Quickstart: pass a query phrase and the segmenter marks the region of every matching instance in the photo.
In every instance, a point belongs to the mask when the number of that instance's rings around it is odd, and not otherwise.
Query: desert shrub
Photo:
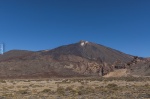
[[[43,87],[41,85],[32,85],[32,89],[33,88]]]
[[[73,90],[73,88],[69,86],[70,87],[66,87],[65,91],[69,91]]]
[[[102,77],[98,79],[96,80],[98,81],[103,81],[105,79]]]
[[[104,87],[102,86],[98,86],[94,88],[96,89],[94,90],[98,91],[102,89]]]
[[[117,95],[113,95],[113,96],[108,97],[108,99],[121,99],[123,98],[119,98]]]
[[[87,93],[94,93],[94,88],[90,87],[88,87],[85,89]]]
[[[82,95],[92,93],[94,93],[94,88],[90,87],[85,87],[81,86],[77,88],[77,91],[78,95]]]
[[[32,94],[33,94],[37,93],[37,89],[33,89],[31,90]]]
[[[67,83],[68,81],[68,79],[66,79],[62,80],[63,83]]]
[[[5,97],[13,97],[13,94],[10,94],[6,93],[2,95]],[[4,98],[0,98],[1,99],[6,99]]]
[[[30,80],[24,80],[24,82],[30,82]]]
[[[150,86],[149,83],[147,83],[143,86],[147,87]]]
[[[82,86],[83,84],[84,86],[85,82],[81,82],[80,82]]]
[[[4,91],[8,91],[9,89],[5,87],[2,87],[3,92]]]
[[[104,81],[112,81],[116,79],[117,78],[111,77],[107,78],[104,78]]]
[[[58,87],[56,92],[61,95],[64,95],[65,93],[65,89],[62,87]]]
[[[119,85],[112,83],[107,85],[108,88],[117,87]]]
[[[148,83],[144,85],[145,87],[150,88],[150,83],[149,85]]]
[[[19,90],[18,93],[23,94],[28,94],[28,91],[26,90]]]
[[[22,86],[22,88],[29,88],[29,86]]]
[[[82,95],[85,94],[85,90],[84,86],[79,86],[76,90],[78,95]]]
[[[125,80],[128,81],[138,81],[138,78],[132,77],[126,77]]]
[[[51,92],[51,89],[45,89],[41,92],[47,93]]]
[[[82,89],[80,90],[84,89],[84,86],[79,86],[78,88],[79,90]]]
[[[118,85],[113,83],[109,84],[105,87],[112,90],[118,90]]]
[[[145,77],[135,77],[129,76],[131,77],[121,77],[122,80],[129,81],[147,81],[148,80],[149,82],[149,79]]]
[[[8,89],[13,89],[15,87],[13,86],[8,86]]]
[[[138,98],[143,99],[145,98],[149,99],[150,98],[150,94],[146,93],[142,93],[144,94],[140,94],[139,93]]]
[[[67,93],[74,95],[77,93],[76,90],[75,90],[70,86],[66,88],[65,91],[65,92],[69,92]]]
[[[0,83],[6,83],[6,81],[4,80],[0,80]]]

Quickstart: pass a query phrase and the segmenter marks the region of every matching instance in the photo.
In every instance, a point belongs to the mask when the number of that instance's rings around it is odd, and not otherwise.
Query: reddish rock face
[[[128,71],[130,75],[135,76],[150,76],[150,60],[148,58],[134,57],[134,58],[128,65],[127,63],[128,67]]]
[[[0,56],[0,78],[23,78],[44,77],[70,77],[91,76],[102,76],[116,69],[125,68],[129,68],[129,66],[125,64],[131,62],[133,65],[133,61],[134,57],[130,55],[125,54],[119,51],[101,45],[86,41],[80,41],[80,42],[73,44],[63,46],[50,50],[34,52],[30,51],[24,51],[16,50],[7,52]]]

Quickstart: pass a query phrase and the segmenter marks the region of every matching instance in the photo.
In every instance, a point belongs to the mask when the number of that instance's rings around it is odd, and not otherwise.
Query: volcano
[[[133,69],[134,68],[133,63],[135,59],[135,56],[129,55],[111,48],[102,45],[87,41],[82,40],[78,42],[73,44],[72,44],[61,46],[51,50],[34,51],[18,50],[12,50],[7,52],[2,55],[0,55],[0,78],[39,78],[44,77],[42,78],[63,77],[94,77],[101,77],[108,74],[109,73],[114,71],[117,69],[128,69],[131,73],[130,69],[132,68]],[[141,61],[144,59],[140,59]],[[144,70],[142,67],[142,71]],[[135,71],[139,71],[139,68],[138,70]],[[135,74],[137,73],[132,73]]]

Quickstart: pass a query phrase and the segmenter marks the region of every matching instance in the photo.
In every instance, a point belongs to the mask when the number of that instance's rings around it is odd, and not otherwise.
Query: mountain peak
[[[84,46],[90,42],[84,40],[80,40],[80,42],[79,42],[81,46]]]
[[[90,42],[88,41],[82,40],[77,43],[61,46],[57,48],[51,50],[47,52],[45,52],[45,56],[47,54],[49,54],[56,59],[60,57],[62,55],[72,55],[82,57],[88,59],[90,59],[95,60],[101,58],[99,59],[106,61],[104,62],[108,62],[112,63],[117,60],[123,60],[125,62],[130,61],[132,58],[128,55],[116,50],[103,46],[102,45]]]

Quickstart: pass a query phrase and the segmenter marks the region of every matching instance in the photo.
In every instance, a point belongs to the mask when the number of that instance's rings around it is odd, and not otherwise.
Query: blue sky
[[[86,40],[97,43],[119,50],[128,54],[146,57],[150,56],[150,39],[149,41],[150,35],[150,0],[0,0],[0,42],[4,42],[6,47],[6,51],[15,49],[28,50],[38,51],[36,50],[51,49],[63,45],[69,44],[77,42],[81,40]]]

